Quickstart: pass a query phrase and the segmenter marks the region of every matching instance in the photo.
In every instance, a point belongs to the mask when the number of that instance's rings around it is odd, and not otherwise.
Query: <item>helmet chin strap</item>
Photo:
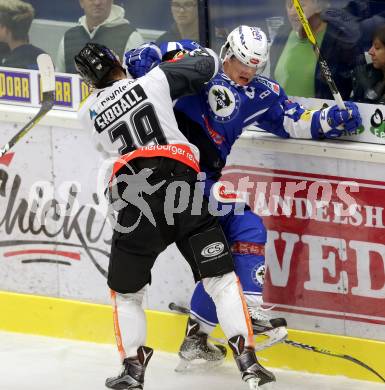
[[[228,41],[223,45],[222,46],[220,52],[219,57],[222,61],[222,63],[226,60],[230,59],[234,54],[234,53],[230,46],[230,44]]]
[[[260,75],[265,69],[267,65],[267,62],[265,62],[263,66],[259,68],[257,67],[256,71],[255,76]]]

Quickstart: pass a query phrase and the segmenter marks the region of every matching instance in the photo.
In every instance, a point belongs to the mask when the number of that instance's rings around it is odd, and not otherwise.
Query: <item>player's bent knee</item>
[[[118,280],[109,277],[107,283],[107,284],[111,290],[115,291],[116,293],[124,295],[125,294],[133,294],[138,292],[143,289],[147,284],[148,282],[140,280],[139,279],[136,283],[135,281],[130,281],[130,283],[125,282],[121,282],[120,277]]]
[[[234,289],[238,290],[237,281],[237,277],[235,272],[230,272],[218,277],[207,277],[202,280],[203,285],[206,291],[215,302],[219,296],[230,291]]]
[[[265,244],[267,240],[267,231],[265,227],[261,218],[250,210],[246,210],[245,215],[236,215],[232,216],[231,222],[227,226],[226,233],[228,238],[231,242],[238,241],[244,241],[257,243],[261,244]]]
[[[116,298],[115,299],[117,304],[127,304],[127,303],[141,306],[144,296],[146,288],[145,287],[134,293],[120,293],[115,291],[111,291],[111,295]]]
[[[190,245],[194,255],[195,262],[201,278],[214,277],[226,274],[233,271],[234,267],[232,255],[224,234],[220,226],[217,226],[213,228],[197,234],[189,238]]]

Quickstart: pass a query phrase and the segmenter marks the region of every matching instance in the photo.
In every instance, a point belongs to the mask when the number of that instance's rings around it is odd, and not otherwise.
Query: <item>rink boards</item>
[[[385,292],[385,203],[384,146],[342,142],[320,142],[283,140],[250,132],[239,141],[224,172],[224,178],[237,189],[247,191],[252,208],[262,216],[268,228],[267,271],[264,300],[275,306],[274,310],[288,319],[291,339],[351,355],[365,362],[384,375],[384,365],[379,356],[384,356]],[[55,111],[9,154],[0,160],[0,270],[1,310],[0,329],[102,342],[113,342],[112,322],[105,279],[111,235],[111,229],[105,216],[103,185],[102,157],[94,147],[88,133],[79,128],[75,113]],[[176,351],[184,332],[185,320],[183,316],[167,313],[171,300],[187,306],[194,286],[190,270],[175,248],[171,247],[160,257],[155,265],[152,284],[145,297],[145,304],[149,311],[149,344],[167,351]],[[355,378],[375,380],[373,375],[351,363],[282,345],[274,347],[260,355],[269,359],[268,365],[323,373],[348,375]],[[32,113],[30,108],[0,105],[0,144],[5,143]],[[347,214],[342,214],[347,205],[351,206]],[[250,183],[250,187],[241,188],[246,182]]]
[[[0,295],[0,305],[2,312],[1,329],[7,331],[102,343],[114,343],[112,319],[112,309],[108,306],[54,298],[3,292]],[[280,344],[257,354],[264,365],[312,373],[345,376],[356,379],[372,381],[380,381],[377,377],[365,369],[348,361],[303,350]],[[371,340],[348,337],[315,332],[302,331],[290,329],[289,334],[290,339],[324,348],[339,354],[348,354],[367,364],[379,373],[384,374],[383,357],[385,353],[385,343]],[[146,310],[148,329],[147,345],[159,350],[169,352],[177,352],[184,334],[187,316],[156,311]],[[214,332],[213,336],[224,338],[223,333],[217,328]],[[228,350],[228,358],[232,354]]]

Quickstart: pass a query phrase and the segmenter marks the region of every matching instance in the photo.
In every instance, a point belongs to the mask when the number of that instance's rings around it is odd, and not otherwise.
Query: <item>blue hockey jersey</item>
[[[205,149],[210,148],[210,159],[215,160],[211,150],[216,150],[222,163],[218,170],[223,167],[234,143],[241,134],[248,126],[252,125],[283,138],[320,138],[318,120],[312,125],[313,116],[317,111],[306,110],[298,104],[290,101],[285,92],[278,83],[262,76],[258,76],[247,86],[238,85],[228,78],[225,73],[219,72],[204,88],[199,94],[182,98],[175,104],[175,111],[182,113],[199,126],[210,140],[211,145],[202,146],[202,134],[196,129],[185,134],[189,140],[200,148],[201,152],[202,170],[206,171],[215,169],[215,167],[205,167]],[[189,128],[185,123],[179,127],[183,131]]]

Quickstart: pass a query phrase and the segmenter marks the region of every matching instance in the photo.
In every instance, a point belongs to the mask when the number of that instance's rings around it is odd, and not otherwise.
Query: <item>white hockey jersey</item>
[[[109,87],[95,91],[87,100],[81,109],[80,116],[85,126],[92,129],[97,141],[108,155],[117,158],[112,173],[116,173],[122,165],[136,157],[146,157],[163,156],[175,159],[199,171],[199,150],[189,142],[179,129],[173,111],[173,100],[181,96],[197,93],[203,85],[213,77],[218,70],[218,60],[215,54],[199,51],[175,61],[162,63],[159,67],[155,68],[145,76],[138,79],[124,79],[113,82]]]

